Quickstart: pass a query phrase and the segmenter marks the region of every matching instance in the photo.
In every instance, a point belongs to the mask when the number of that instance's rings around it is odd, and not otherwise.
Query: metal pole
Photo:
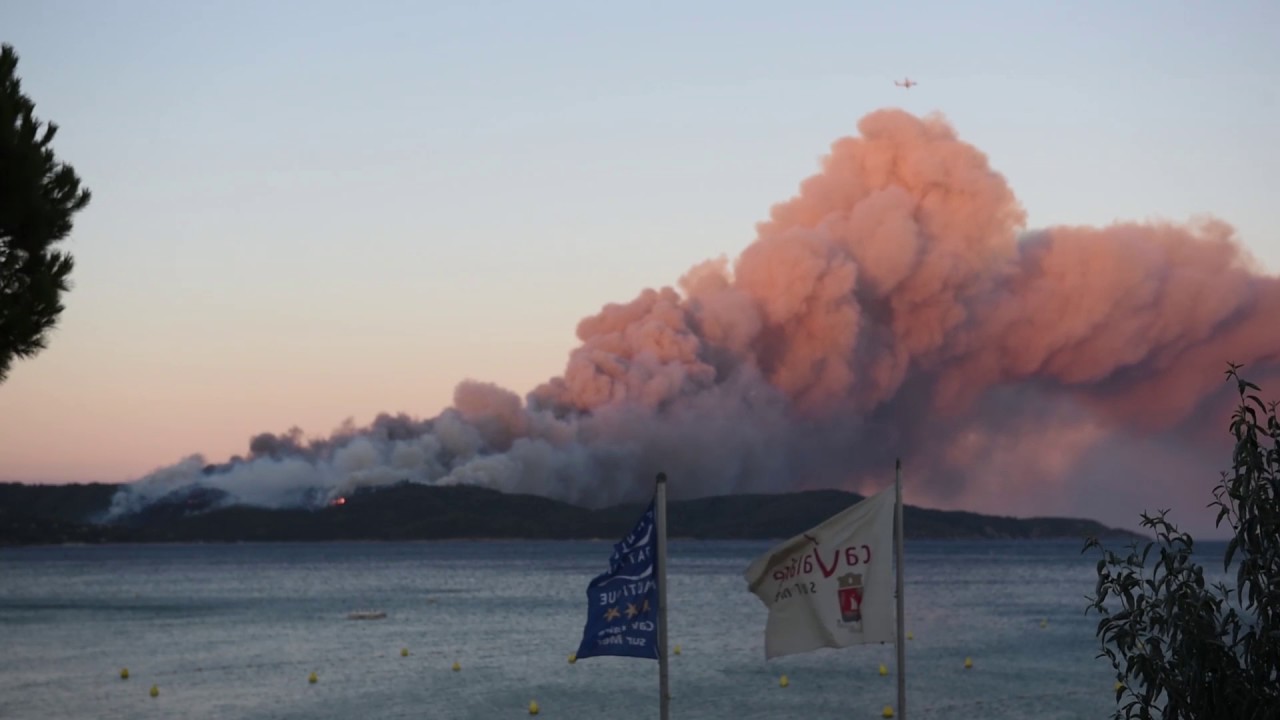
[[[660,695],[660,720],[669,720],[669,708],[670,702],[668,662],[667,605],[667,552],[666,477],[665,473],[658,473],[656,480],[656,496],[657,566],[659,600],[657,633]]]
[[[897,629],[897,675],[898,717],[902,720],[906,720],[905,652],[904,576],[904,544],[903,509],[901,479],[901,460],[897,458],[895,472],[895,493],[896,497],[895,516],[896,601]]]

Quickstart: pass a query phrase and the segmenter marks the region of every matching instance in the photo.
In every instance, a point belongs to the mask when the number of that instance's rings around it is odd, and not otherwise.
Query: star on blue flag
[[[605,655],[658,659],[657,637],[658,580],[656,571],[657,539],[654,500],[631,532],[614,546],[609,570],[593,579],[587,587],[588,615],[582,640],[576,654],[577,659]]]

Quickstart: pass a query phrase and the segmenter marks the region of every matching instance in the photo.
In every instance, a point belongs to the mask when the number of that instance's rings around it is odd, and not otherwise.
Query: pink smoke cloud
[[[987,511],[1054,512],[1088,507],[1106,484],[1123,483],[1144,471],[1132,448],[1169,448],[1177,463],[1150,463],[1144,488],[1190,498],[1215,480],[1186,474],[1229,462],[1224,421],[1232,394],[1220,375],[1228,362],[1243,363],[1260,377],[1280,377],[1280,278],[1261,273],[1226,223],[1211,219],[1181,225],[1165,222],[1027,230],[1025,213],[1005,179],[940,116],[917,117],[899,110],[880,110],[861,119],[858,136],[837,140],[816,174],[800,183],[798,195],[775,206],[737,259],[717,258],[695,266],[673,287],[645,290],[629,302],[610,304],[580,322],[565,370],[521,399],[511,391],[467,380],[457,388],[454,408],[430,420],[381,418],[368,430],[343,432],[303,449],[297,437],[258,436],[254,445],[306,456],[318,484],[336,492],[353,481],[331,462],[341,448],[360,439],[362,483],[379,459],[396,471],[377,475],[433,483],[473,483],[598,505],[642,496],[658,468],[669,472],[674,497],[824,486],[872,490],[898,455],[912,471],[912,501]],[[260,487],[275,481],[264,458],[249,458],[196,481]],[[184,475],[171,467],[123,492],[122,506],[146,501]],[[1139,500],[1125,491],[1128,513]]]

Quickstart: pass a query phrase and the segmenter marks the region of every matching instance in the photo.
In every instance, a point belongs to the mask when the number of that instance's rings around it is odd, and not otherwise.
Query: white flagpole
[[[905,653],[904,581],[904,546],[903,509],[901,479],[901,460],[897,458],[895,470],[896,501],[895,506],[896,611],[897,619],[897,679],[898,717],[902,720],[906,720]],[[659,535],[659,553],[661,557],[663,536]]]
[[[659,600],[657,633],[660,697],[660,720],[669,720],[670,691],[669,693],[667,617],[667,579],[666,575],[667,559],[666,473],[658,473],[656,480],[656,499],[655,520],[657,536],[657,569]]]

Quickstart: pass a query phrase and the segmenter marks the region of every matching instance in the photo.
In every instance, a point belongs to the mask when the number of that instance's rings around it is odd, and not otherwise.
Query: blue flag
[[[577,658],[608,655],[658,659],[657,630],[659,594],[656,568],[657,542],[654,501],[650,505],[630,534],[614,545],[609,571],[598,576],[587,586],[588,616],[582,640],[576,654]]]

